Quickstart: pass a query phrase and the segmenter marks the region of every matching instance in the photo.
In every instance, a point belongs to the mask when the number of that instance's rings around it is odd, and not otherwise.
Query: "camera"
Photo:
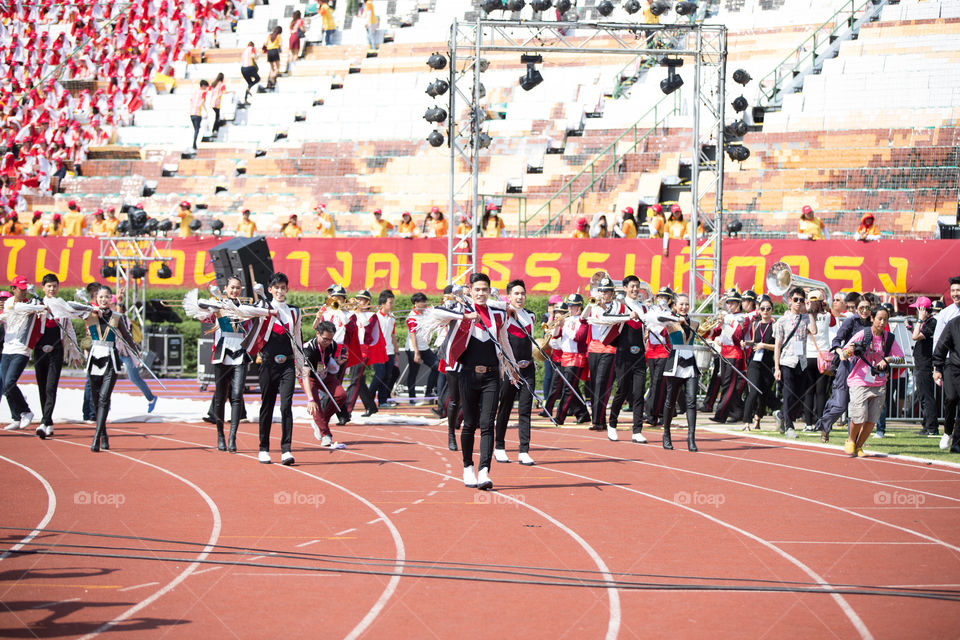
[[[915,326],[913,319],[909,319],[905,321],[905,325],[908,330],[913,331]]]

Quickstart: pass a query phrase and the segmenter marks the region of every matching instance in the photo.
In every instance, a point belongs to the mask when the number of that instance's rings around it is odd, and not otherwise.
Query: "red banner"
[[[763,291],[766,271],[777,261],[789,263],[796,275],[826,282],[834,292],[848,290],[909,294],[946,292],[948,277],[960,275],[960,243],[952,240],[912,240],[863,243],[850,240],[825,240],[821,241],[728,239],[722,243],[722,286]],[[656,289],[667,284],[678,291],[687,289],[690,268],[689,247],[685,241],[671,241],[666,255],[660,240],[578,240],[562,238],[502,238],[479,240],[480,269],[490,275],[493,285],[502,289],[510,279],[523,278],[532,294],[566,293],[582,288],[592,274],[601,268],[617,279],[634,273]],[[358,289],[437,292],[446,284],[447,244],[445,239],[302,238],[297,239],[272,238],[268,240],[276,271],[287,273],[294,290],[323,291],[330,283],[340,283],[352,292]],[[48,271],[57,274],[65,286],[80,286],[100,278],[100,241],[95,238],[3,237],[0,252],[7,283],[17,274],[37,283]],[[150,265],[148,279],[150,287],[203,287],[215,278],[208,251],[224,239],[207,237],[174,240],[169,263],[174,277],[164,280],[156,277],[160,262]]]

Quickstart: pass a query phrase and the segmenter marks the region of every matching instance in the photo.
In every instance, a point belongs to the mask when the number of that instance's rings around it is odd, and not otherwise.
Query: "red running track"
[[[339,427],[335,434],[347,450],[322,450],[306,425],[295,425],[295,467],[257,464],[255,425],[243,423],[238,455],[215,451],[212,426],[152,423],[111,428],[111,452],[89,452],[91,426],[58,424],[55,438],[42,441],[26,432],[0,432],[0,462],[8,490],[0,496],[3,550],[24,545],[0,559],[0,637],[90,637],[122,630],[123,637],[453,637],[477,633],[510,637],[826,637],[851,638],[956,637],[954,616],[960,593],[960,469],[882,458],[850,459],[835,450],[715,433],[701,433],[699,453],[607,440],[605,435],[576,429],[534,429],[535,467],[496,464],[492,472],[497,491],[479,492],[462,487],[460,454],[447,450],[444,428],[385,425]]]

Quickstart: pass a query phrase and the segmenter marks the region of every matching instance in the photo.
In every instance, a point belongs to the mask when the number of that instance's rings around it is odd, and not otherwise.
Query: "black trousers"
[[[802,398],[808,379],[806,371],[801,369],[799,362],[795,367],[780,366],[782,378],[782,415],[784,423],[784,429],[793,429],[794,416],[799,414],[802,407]]]
[[[703,405],[704,411],[711,411],[720,393],[721,385],[721,366],[722,362],[718,357],[714,356],[712,360],[712,371]]]
[[[938,433],[938,408],[936,403],[935,390],[935,386],[932,376],[933,371],[931,367],[927,367],[915,368],[913,374],[920,406],[923,429],[931,433]]]
[[[663,374],[669,358],[650,358],[647,362],[650,383],[645,400],[645,413],[644,418],[647,423],[655,425],[660,423],[663,413],[666,391]],[[692,398],[694,403],[697,395],[693,394]]]
[[[529,448],[531,428],[531,415],[533,404],[533,397],[527,387],[521,383],[518,389],[505,377],[501,382],[495,425],[495,449],[505,449],[505,437],[511,412],[515,401],[519,396],[518,409],[518,432],[519,446],[518,450],[520,453],[529,452]],[[536,366],[532,363],[526,367],[520,370],[530,389],[535,387]]]
[[[671,426],[672,420],[676,412],[678,398],[682,391],[686,396],[686,411],[688,427],[695,427],[697,414],[696,397],[698,386],[698,378],[694,376],[689,378],[679,378],[667,375],[664,379],[665,391],[665,399],[663,413],[663,424],[665,428]]]
[[[764,417],[771,398],[776,396],[774,372],[763,362],[751,360],[748,367],[747,375],[749,380],[761,390],[759,394],[754,388],[749,387],[745,401],[742,420],[746,423],[752,422],[754,416]]]
[[[244,362],[236,365],[214,364],[215,385],[213,415],[218,432],[223,429],[226,402],[229,401],[231,408],[231,433],[236,431],[243,412],[243,396],[247,371],[249,363]]]
[[[241,74],[248,86],[248,90],[261,81],[258,71],[258,67],[254,65],[249,66],[241,66]]]
[[[817,362],[817,358],[807,358],[807,387],[804,397],[803,415],[806,425],[813,425],[823,413],[827,401],[831,380],[830,376],[820,373]]]
[[[562,390],[565,386],[561,380],[562,372],[562,368],[558,363],[551,360],[551,364],[545,365],[552,370],[554,366],[556,369],[551,377],[550,383],[545,400],[546,400],[544,409],[549,413],[553,413],[554,407],[560,398]]]
[[[827,434],[831,432],[833,425],[847,410],[849,402],[849,390],[847,384],[847,378],[850,372],[849,361],[841,361],[833,378],[830,396],[821,415],[816,424],[817,429],[822,430]]]
[[[436,354],[430,349],[420,351],[421,362],[430,369],[425,390],[424,396],[432,396],[435,391],[439,373],[438,370],[439,360]],[[414,362],[414,353],[411,349],[407,351],[408,372],[406,380],[406,385],[408,389],[408,398],[416,398],[416,382],[421,364]]]
[[[197,139],[198,139],[202,121],[202,117],[199,115],[192,115],[190,116],[194,131],[193,144],[193,148],[196,149],[197,147]]]
[[[94,444],[101,440],[106,441],[106,422],[110,407],[112,394],[119,374],[109,365],[106,372],[100,376],[89,376],[91,387],[91,393],[95,409],[96,419],[96,430],[94,438]]]
[[[568,415],[575,414],[579,421],[589,418],[589,413],[585,404],[577,397],[576,397],[568,386],[560,382],[562,386],[560,393],[560,402],[558,412],[556,419],[558,423],[562,424]],[[560,371],[564,378],[575,389],[579,391],[580,385],[581,367],[573,366],[562,366]]]
[[[460,376],[460,392],[463,414],[463,425],[461,433],[461,445],[464,467],[472,466],[475,437],[475,433],[479,428],[481,436],[479,462],[478,469],[490,468],[494,445],[495,420],[499,393],[499,372],[497,368],[492,368],[482,374],[466,367]]]
[[[438,404],[442,415],[446,417],[449,431],[455,431],[461,424],[463,420],[462,404],[460,394],[460,379],[461,373],[458,371],[447,370],[445,373],[446,383],[444,387],[443,398]]]
[[[346,390],[346,400],[343,410],[343,416],[347,418],[355,406],[358,397],[360,398],[366,410],[371,411],[377,408],[373,395],[365,380],[365,372],[366,366],[363,362],[350,368],[348,373],[351,377],[351,382],[349,386]]]
[[[293,421],[292,416],[292,399],[296,381],[296,374],[292,356],[285,363],[276,363],[265,356],[261,365],[259,376],[259,382],[261,390],[261,405],[259,417],[259,451],[266,451],[270,449],[269,441],[273,418],[274,409],[279,395],[281,415],[281,453],[291,451]]]
[[[948,435],[952,435],[957,424],[957,412],[960,405],[960,368],[948,364],[944,367],[943,374],[944,424],[944,433]]]
[[[35,372],[41,404],[42,418],[40,423],[46,426],[53,426],[52,415],[55,407],[57,394],[64,358],[64,350],[62,344],[58,344],[51,352],[45,353],[40,349],[34,350]]]
[[[625,400],[629,399],[633,417],[633,434],[641,433],[642,429],[644,410],[644,396],[647,374],[647,368],[645,356],[618,352],[615,363],[615,370],[617,389],[614,395],[610,412],[610,426],[616,426]]]
[[[371,387],[371,394],[378,399],[380,404],[386,403],[388,401],[394,385],[399,374],[395,364],[395,354],[389,354],[386,362],[373,364],[374,376]]]
[[[592,418],[594,429],[605,430],[607,426],[607,415],[606,411],[614,379],[615,363],[615,353],[588,353],[588,365],[591,375],[590,385],[591,389],[591,398]]]
[[[733,370],[733,366],[740,366],[741,359],[728,359],[732,366],[726,361],[720,360],[719,388],[720,392],[720,401],[714,416],[715,421],[723,423],[729,419],[735,421],[742,419],[743,411],[743,390],[746,385],[740,376]]]

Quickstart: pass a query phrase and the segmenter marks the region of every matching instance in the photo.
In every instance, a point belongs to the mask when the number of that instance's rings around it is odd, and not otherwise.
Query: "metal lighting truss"
[[[480,103],[481,59],[484,54],[510,52],[535,55],[590,54],[683,58],[694,64],[693,129],[691,140],[691,184],[694,206],[690,216],[690,268],[688,289],[693,309],[699,313],[718,301],[721,290],[721,254],[724,152],[723,137],[727,28],[722,25],[690,24],[646,24],[603,22],[561,22],[533,20],[494,20],[481,18],[469,23],[452,22],[448,46],[449,66],[449,85],[447,139],[450,151],[449,212],[467,216],[471,231],[462,237],[455,233],[456,216],[451,219],[448,249],[448,279],[462,278],[477,267],[477,232],[483,205],[479,200],[479,175],[482,127],[486,112]],[[706,233],[696,243],[696,228],[702,223]],[[653,46],[662,42],[675,42],[675,48],[664,49]],[[698,302],[699,287],[704,287],[710,292]],[[458,113],[458,103],[466,107]]]
[[[140,278],[134,278],[131,272],[134,266],[141,266],[149,272],[151,264],[169,262],[172,255],[172,239],[152,237],[109,237],[100,239],[100,252],[99,259],[105,262],[111,262],[115,265],[117,286],[121,290],[128,317],[145,329],[144,312],[146,303],[147,275]],[[146,331],[144,330],[142,347],[146,348]]]

